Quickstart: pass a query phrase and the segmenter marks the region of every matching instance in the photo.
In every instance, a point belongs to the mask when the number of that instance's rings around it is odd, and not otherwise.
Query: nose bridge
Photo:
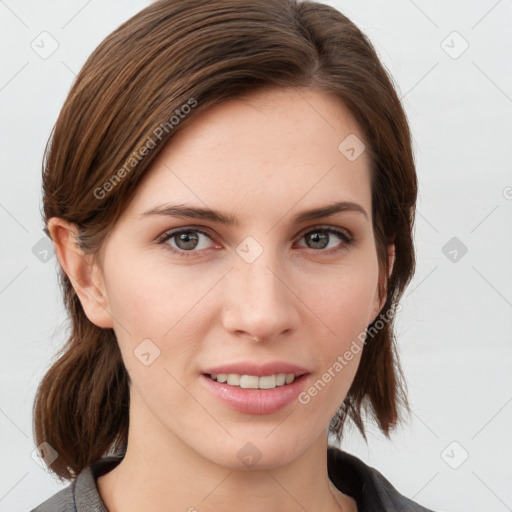
[[[284,270],[284,266],[276,251],[268,247],[264,247],[249,237],[238,246],[233,270],[229,274],[227,299],[224,322],[227,329],[231,331],[243,331],[251,335],[263,339],[278,335],[284,331],[294,328],[298,315],[296,309],[295,298],[289,287],[293,289],[290,283],[286,283],[288,273]]]

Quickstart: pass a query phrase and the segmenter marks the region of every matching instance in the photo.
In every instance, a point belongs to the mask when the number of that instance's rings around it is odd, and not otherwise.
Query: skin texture
[[[367,151],[351,162],[337,148],[350,133],[365,140],[350,112],[334,97],[307,89],[263,91],[218,105],[203,113],[177,134],[153,163],[123,215],[108,236],[96,262],[80,253],[71,236],[74,226],[54,217],[49,224],[60,262],[71,279],[89,319],[100,327],[113,327],[132,383],[130,393],[130,430],[126,457],[117,468],[98,479],[99,492],[111,512],[187,510],[231,512],[242,508],[247,511],[356,510],[354,500],[340,492],[328,480],[326,461],[328,423],[345,397],[359,365],[359,353],[306,405],[296,401],[273,414],[255,415],[234,411],[203,387],[200,376],[205,368],[229,362],[251,361],[259,364],[284,360],[308,368],[306,391],[350,346],[379,313],[382,306],[377,290],[379,271],[371,217],[370,169]],[[237,217],[238,226],[226,226],[202,219],[181,219],[141,213],[164,204],[208,207]],[[350,201],[361,205],[369,217],[350,211],[297,224],[292,221],[297,213],[337,201]],[[201,228],[195,254],[186,258],[168,249],[194,250],[175,238],[158,244],[159,236],[173,228]],[[133,353],[143,339],[151,339],[161,354],[147,367]],[[323,249],[314,237],[320,227],[339,228],[354,237],[350,245],[334,234],[328,235],[328,247]],[[248,235],[257,241],[263,252],[250,264],[236,252]],[[236,454],[248,441],[257,447],[261,458],[253,467],[246,467]]]

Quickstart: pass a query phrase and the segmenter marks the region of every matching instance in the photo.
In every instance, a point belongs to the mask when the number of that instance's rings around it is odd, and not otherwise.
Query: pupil
[[[178,235],[176,242],[180,249],[193,249],[196,247],[198,240],[198,236],[192,232],[183,232]]]
[[[316,249],[320,248],[324,248],[327,246],[328,242],[328,237],[326,233],[318,232],[313,233],[309,238],[314,242],[312,243],[316,243],[320,242],[320,247],[312,247]]]

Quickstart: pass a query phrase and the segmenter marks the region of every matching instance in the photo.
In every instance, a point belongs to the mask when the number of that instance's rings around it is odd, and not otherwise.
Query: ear
[[[378,284],[375,296],[375,308],[373,312],[374,316],[371,322],[373,322],[381,310],[383,308],[387,298],[387,284],[392,272],[394,266],[395,258],[395,245],[396,244],[392,243],[388,245],[388,262],[389,268],[388,272],[386,276],[379,276],[379,284]]]
[[[79,246],[77,240],[78,230],[75,224],[53,216],[48,222],[48,228],[55,247],[58,260],[63,270],[70,280],[74,289],[89,320],[100,328],[113,328],[113,319],[109,311],[108,299],[104,285],[103,274],[98,262],[89,254],[85,254]]]

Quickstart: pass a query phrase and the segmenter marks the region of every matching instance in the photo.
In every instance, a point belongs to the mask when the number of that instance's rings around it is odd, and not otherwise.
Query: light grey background
[[[415,234],[418,257],[417,275],[406,293],[397,322],[397,335],[413,411],[412,418],[387,441],[372,426],[367,446],[355,432],[346,434],[342,447],[380,470],[401,492],[436,511],[512,511],[512,426],[512,270],[512,175],[510,171],[512,120],[512,4],[511,0],[453,1],[388,0],[327,2],[351,18],[369,36],[395,80],[408,114],[414,137],[420,192]],[[32,460],[32,405],[36,388],[57,349],[66,339],[58,329],[65,317],[56,280],[56,257],[44,262],[40,212],[41,161],[45,144],[73,80],[89,54],[107,34],[150,2],[139,0],[44,1],[0,0],[0,113],[1,186],[0,191],[1,254],[0,283],[1,344],[0,375],[0,511],[27,511],[63,487]],[[45,59],[39,54],[51,51],[53,38],[59,47]]]

